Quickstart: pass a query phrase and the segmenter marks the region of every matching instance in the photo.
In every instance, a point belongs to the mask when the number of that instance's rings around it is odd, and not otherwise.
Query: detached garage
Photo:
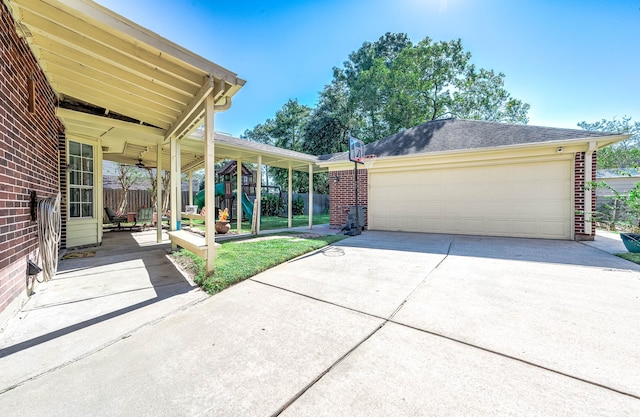
[[[445,119],[426,123],[366,146],[365,153],[378,156],[369,171],[359,166],[359,204],[367,206],[367,229],[379,230],[560,239],[592,239],[596,228],[584,214],[586,207],[594,207],[595,197],[592,192],[584,192],[585,177],[595,180],[595,153],[597,149],[625,139],[629,136],[585,131],[456,119]],[[331,224],[337,228],[345,223],[348,210],[354,203],[354,163],[349,161],[347,152],[320,157],[320,166],[329,168],[331,181]]]

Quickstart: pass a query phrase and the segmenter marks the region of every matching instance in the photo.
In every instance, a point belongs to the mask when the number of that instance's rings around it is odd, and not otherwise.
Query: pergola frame
[[[207,200],[212,202],[214,189],[213,167],[217,159],[234,159],[239,161],[265,163],[272,166],[313,171],[314,157],[262,145],[248,146],[246,141],[214,134],[214,113],[231,108],[232,98],[246,83],[236,74],[148,30],[96,3],[84,0],[2,0],[11,12],[17,33],[29,46],[57,97],[56,114],[64,126],[67,140],[87,141],[95,146],[97,158],[133,165],[139,162],[157,168],[158,189],[157,193],[158,241],[162,238],[161,220],[162,202],[161,172],[163,168],[169,168],[173,177],[171,189],[172,204],[171,229],[175,230],[181,208],[178,197],[180,172],[190,172],[202,165],[206,165]],[[102,181],[96,177],[94,219],[98,244],[102,239]],[[211,242],[206,269],[211,270],[215,256],[214,219],[216,210],[210,210],[207,216],[207,242]],[[204,138],[193,137],[193,133],[204,123]]]

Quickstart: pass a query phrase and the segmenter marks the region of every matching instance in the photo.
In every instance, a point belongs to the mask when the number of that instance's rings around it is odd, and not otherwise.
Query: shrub
[[[302,197],[298,196],[295,200],[292,201],[292,211],[293,215],[300,215],[304,214],[304,211],[305,203]]]
[[[276,216],[283,212],[284,208],[284,203],[277,194],[263,194],[261,198],[261,214],[264,216]]]

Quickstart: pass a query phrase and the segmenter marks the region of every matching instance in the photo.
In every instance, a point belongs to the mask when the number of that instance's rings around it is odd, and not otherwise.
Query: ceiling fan
[[[136,167],[141,168],[151,169],[152,168],[157,168],[154,166],[148,166],[143,163],[141,158],[139,158],[137,163],[135,165]]]

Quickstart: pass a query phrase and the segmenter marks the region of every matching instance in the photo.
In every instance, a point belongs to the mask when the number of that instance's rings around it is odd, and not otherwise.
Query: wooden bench
[[[177,231],[170,231],[168,234],[173,246],[174,244],[190,251],[203,259],[207,259],[207,246],[205,237],[186,231],[179,230]],[[220,248],[220,244],[216,243],[216,248]]]
[[[182,218],[184,218],[192,220],[200,220],[204,221],[205,220],[205,216],[199,214],[195,214],[182,212],[181,215]]]

